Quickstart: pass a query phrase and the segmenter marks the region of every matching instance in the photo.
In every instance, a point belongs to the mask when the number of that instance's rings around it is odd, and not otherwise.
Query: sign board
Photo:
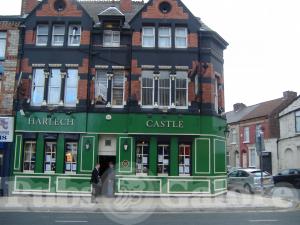
[[[0,117],[0,142],[13,142],[14,122],[14,118],[12,117]]]

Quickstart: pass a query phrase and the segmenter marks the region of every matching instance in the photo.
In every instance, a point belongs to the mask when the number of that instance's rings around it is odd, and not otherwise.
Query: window
[[[190,167],[191,153],[191,149],[190,145],[180,145],[179,148],[179,175],[190,175]]]
[[[187,28],[176,28],[175,31],[175,47],[178,48],[187,48],[188,43],[187,32]]]
[[[76,173],[77,167],[77,155],[78,143],[74,142],[68,142],[66,143],[65,156],[65,171],[68,172],[72,172]]]
[[[251,148],[250,150],[249,148],[249,167],[256,167],[256,150],[255,148]]]
[[[300,133],[300,111],[297,111],[296,114],[296,133]]]
[[[149,161],[148,163],[149,157],[149,145],[143,142],[143,143],[137,145],[137,150],[136,148],[137,153],[136,166],[136,173],[138,174],[147,175],[148,173],[148,169]]]
[[[96,103],[100,103],[104,104],[107,102],[107,98],[108,84],[107,74],[105,71],[99,70],[97,72],[95,83],[95,97]]]
[[[6,32],[0,32],[0,59],[4,59],[5,58],[6,46],[6,39],[7,35]]]
[[[112,82],[112,105],[117,106],[123,106],[124,100],[123,91],[124,93],[124,74],[120,72],[114,74]]]
[[[256,127],[256,141],[257,139],[257,138],[261,136],[262,126],[261,124],[257,124]]]
[[[61,74],[60,69],[52,69],[51,72],[51,74],[49,78],[48,96],[48,104],[53,105],[58,105],[60,101],[61,83]]]
[[[46,142],[45,145],[45,156],[44,171],[47,172],[55,172],[56,168],[56,159],[57,143],[55,142]]]
[[[237,174],[237,177],[249,177],[249,174],[245,171],[239,170]]]
[[[170,82],[169,73],[167,71],[163,71],[160,73],[159,84],[159,88],[158,86],[159,92],[159,105],[162,106],[170,106]]]
[[[153,71],[142,71],[142,105],[145,106],[153,106],[154,94],[154,86]]]
[[[219,113],[219,77],[217,76],[215,76],[215,109],[216,113]]]
[[[81,27],[78,25],[71,25],[70,27],[69,25],[69,30],[68,45],[71,46],[78,46],[80,45],[81,31]]]
[[[237,132],[235,128],[234,128],[232,129],[231,130],[231,144],[236,144],[237,142]]]
[[[158,174],[163,175],[168,175],[169,171],[169,154],[170,152],[169,145],[158,145]]]
[[[105,30],[103,36],[103,46],[106,47],[119,47],[120,45],[120,33],[119,31]]]
[[[188,103],[187,94],[187,88],[188,90],[187,83],[188,79],[187,77],[187,73],[185,72],[177,72],[176,79],[176,83],[175,88],[176,86],[175,95],[176,107],[187,107],[187,101]]]
[[[48,38],[49,26],[47,25],[38,25],[37,28],[36,45],[39,46],[46,46],[48,42]]]
[[[43,102],[44,98],[44,93],[45,79],[44,70],[42,69],[34,69],[34,74],[32,84],[31,103],[32,106],[41,106]]]
[[[33,172],[35,168],[36,154],[36,142],[32,141],[26,141],[24,145],[24,154],[23,171],[26,172]]]
[[[142,46],[144,47],[148,47],[152,48],[155,47],[155,28],[153,27],[143,27],[142,38]]]
[[[249,127],[244,127],[244,143],[249,143],[250,141],[250,132]]]
[[[158,34],[159,38],[159,40],[158,44],[160,48],[171,48],[171,28],[165,27],[160,27],[159,30]]]
[[[53,26],[52,41],[52,45],[55,46],[63,46],[64,42],[65,28],[65,26],[63,25],[55,25]]]
[[[111,146],[112,144],[111,140],[105,140],[105,146]]]
[[[77,96],[78,78],[78,70],[76,69],[69,69],[67,74],[65,88],[65,99],[64,101],[65,105],[71,107],[75,107],[77,103]]]

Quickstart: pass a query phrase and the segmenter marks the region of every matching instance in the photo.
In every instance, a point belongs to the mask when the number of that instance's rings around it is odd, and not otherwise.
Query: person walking
[[[103,195],[107,197],[114,197],[114,193],[115,177],[115,171],[113,162],[109,162],[109,167],[105,172],[103,175],[104,181],[102,191]]]
[[[92,172],[91,177],[90,183],[92,184],[92,188],[91,203],[97,203],[96,199],[98,194],[100,191],[101,187],[100,170],[100,165],[98,162]]]

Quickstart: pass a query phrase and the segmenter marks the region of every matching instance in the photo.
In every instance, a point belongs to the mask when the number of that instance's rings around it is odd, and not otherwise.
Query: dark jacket
[[[98,171],[95,167],[92,173],[90,182],[93,184],[98,184],[100,180],[99,175],[100,177],[99,173],[99,169]]]

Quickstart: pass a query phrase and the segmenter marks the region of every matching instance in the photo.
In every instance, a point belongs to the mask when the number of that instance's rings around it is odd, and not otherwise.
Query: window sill
[[[249,141],[244,141],[243,144],[249,144],[251,142]]]

